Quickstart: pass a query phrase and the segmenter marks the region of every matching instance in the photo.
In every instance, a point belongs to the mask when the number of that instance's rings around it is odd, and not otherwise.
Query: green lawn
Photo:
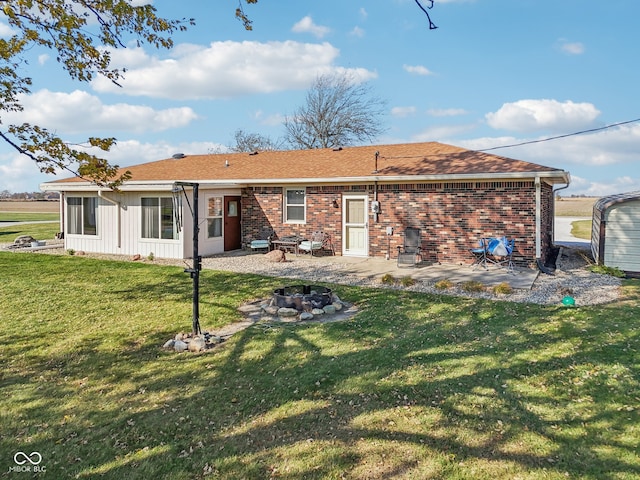
[[[50,223],[34,223],[9,226],[0,228],[0,243],[11,243],[18,237],[24,235],[30,235],[38,240],[48,240],[53,239],[56,233],[60,231],[59,223],[55,222]]]
[[[342,298],[358,303],[359,313],[347,322],[280,326],[258,325],[236,334],[218,350],[204,354],[175,354],[159,347],[177,332],[191,330],[191,279],[182,269],[137,262],[110,262],[80,257],[0,252],[1,383],[0,406],[0,471],[9,472],[16,452],[40,452],[47,478],[166,479],[396,479],[637,479],[640,475],[640,283],[625,280],[625,300],[604,306],[571,308],[484,301],[380,289],[332,286]],[[247,300],[264,297],[284,280],[203,270],[201,278],[201,322],[204,330],[239,320],[238,305]]]
[[[39,221],[59,221],[59,217],[60,217],[58,213],[46,213],[24,212],[6,212],[0,211],[0,222],[6,222],[10,221],[14,222]]]
[[[580,221],[575,221],[571,223],[572,228],[570,233],[577,238],[585,239],[587,240],[591,240],[592,228],[592,220],[578,220]]]

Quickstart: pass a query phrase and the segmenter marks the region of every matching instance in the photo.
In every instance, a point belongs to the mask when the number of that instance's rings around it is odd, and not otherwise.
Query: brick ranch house
[[[434,142],[310,150],[176,156],[172,158],[128,167],[132,177],[117,191],[105,190],[77,177],[43,183],[41,190],[61,193],[61,230],[64,234],[65,248],[78,251],[173,258],[190,258],[192,254],[191,188],[184,189],[187,200],[178,202],[171,193],[176,181],[198,183],[198,214],[200,221],[199,254],[207,256],[245,247],[253,239],[258,238],[263,227],[272,228],[278,237],[297,235],[308,238],[314,231],[321,230],[331,235],[336,255],[395,258],[406,227],[421,228],[423,255],[426,262],[469,263],[473,260],[468,248],[477,245],[480,237],[507,236],[516,240],[514,259],[521,264],[532,265],[538,260],[544,261],[552,245],[554,185],[568,185],[571,176],[563,170]],[[173,209],[182,210],[182,230],[177,224],[180,220]]]

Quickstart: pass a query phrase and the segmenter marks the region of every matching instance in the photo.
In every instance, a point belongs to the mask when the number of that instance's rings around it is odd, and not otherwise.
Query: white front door
[[[368,197],[365,195],[352,196],[344,195],[343,200],[343,250],[343,256],[368,256]]]

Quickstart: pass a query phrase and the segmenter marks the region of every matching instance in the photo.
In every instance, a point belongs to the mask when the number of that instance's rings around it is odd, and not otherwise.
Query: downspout
[[[65,212],[66,210],[65,205],[66,199],[65,192],[60,192],[60,204],[59,208],[60,218],[60,226],[61,238],[64,239],[65,237],[65,227],[66,223]]]
[[[568,183],[564,186],[553,190],[552,212],[553,223],[552,224],[552,239],[554,246],[556,242],[555,235],[555,210],[556,194],[560,191],[568,188],[570,184]]]
[[[378,183],[376,180],[374,183],[374,202],[377,202],[379,205],[378,198]],[[376,211],[374,213],[374,219],[375,223],[378,223],[379,221],[379,213],[380,212]]]
[[[116,218],[117,223],[116,227],[117,233],[117,248],[121,249],[121,202],[111,199],[103,195],[103,190],[98,190],[98,197],[116,206],[117,210],[117,220]]]
[[[378,200],[378,182],[374,180],[374,205],[379,205]],[[378,174],[378,167],[379,151],[375,151],[375,164],[373,174]],[[375,223],[378,223],[379,219],[379,208],[377,208],[374,212],[374,219]]]
[[[536,177],[535,180],[535,246],[535,250],[536,260],[539,261],[541,257],[541,182],[540,177]]]
[[[545,266],[541,260],[541,212],[542,208],[541,205],[541,182],[540,177],[536,176],[535,181],[535,235],[536,263],[538,267],[543,273],[551,275],[554,274],[552,270]]]

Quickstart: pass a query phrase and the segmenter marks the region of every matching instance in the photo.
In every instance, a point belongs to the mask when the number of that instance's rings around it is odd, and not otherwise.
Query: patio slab
[[[434,282],[447,279],[454,283],[461,283],[469,281],[477,281],[490,286],[496,285],[505,282],[517,289],[531,289],[539,274],[538,270],[526,268],[516,268],[513,274],[502,268],[490,267],[487,271],[480,267],[474,269],[470,265],[448,264],[428,264],[424,263],[414,267],[399,268],[395,259],[388,260],[377,258],[368,258],[336,256],[332,257],[313,257],[313,261],[340,263],[344,264],[344,273],[369,278],[378,278],[388,273],[397,278],[409,276],[416,280]],[[294,263],[296,258],[289,257]],[[311,259],[305,255],[304,259]]]

